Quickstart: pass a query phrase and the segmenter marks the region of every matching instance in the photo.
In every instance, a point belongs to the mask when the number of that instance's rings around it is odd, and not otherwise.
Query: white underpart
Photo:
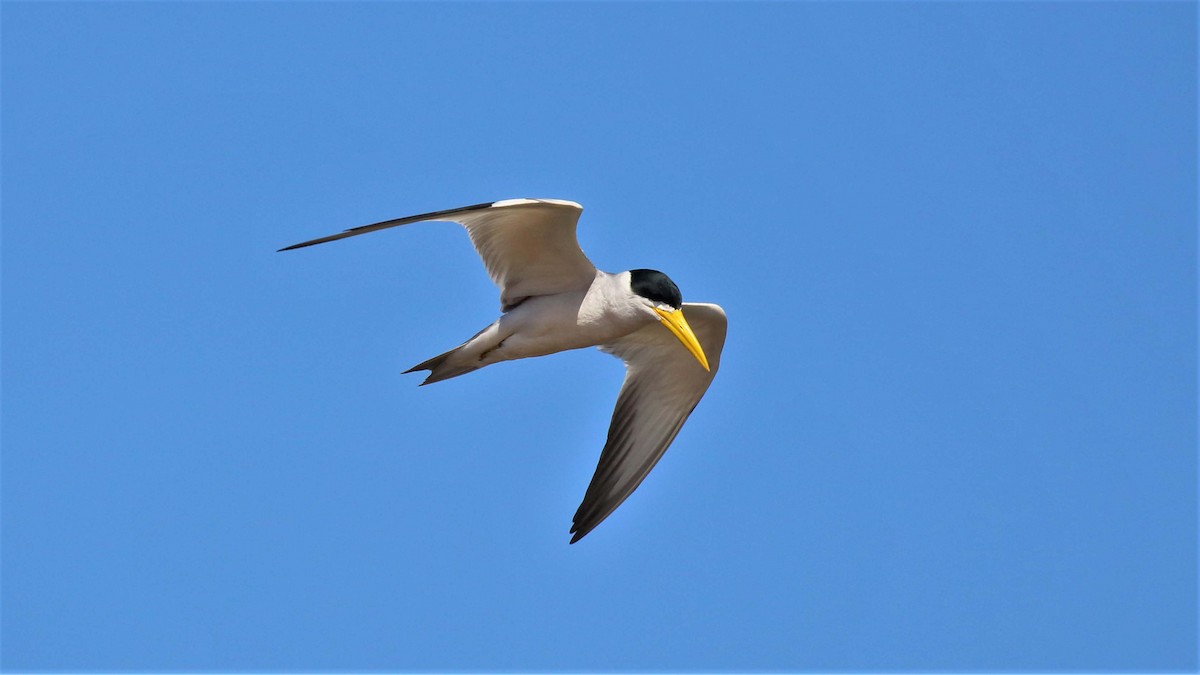
[[[531,297],[504,315],[494,324],[495,330],[478,335],[481,350],[492,349],[483,360],[484,365],[501,361],[539,356],[575,349],[598,346],[627,335],[649,324],[658,324],[658,319],[648,304],[630,291],[629,272],[614,274],[597,271],[592,285],[585,291]]]

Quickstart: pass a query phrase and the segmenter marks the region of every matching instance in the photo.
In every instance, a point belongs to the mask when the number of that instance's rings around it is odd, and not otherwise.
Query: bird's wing
[[[672,333],[656,323],[600,347],[625,361],[627,373],[615,407],[606,442],[595,473],[573,521],[571,544],[578,541],[614,511],[638,486],[662,456],[708,388],[717,371],[726,335],[727,322],[725,312],[715,304],[684,303],[683,312],[707,356],[711,370],[706,371]]]
[[[449,221],[464,225],[476,250],[482,259],[490,277],[501,291],[501,305],[507,309],[528,297],[588,288],[595,276],[596,269],[580,249],[576,236],[576,226],[583,207],[573,202],[553,200],[512,199],[411,216],[353,228],[337,234],[300,243],[280,250],[286,251],[397,226],[426,221]]]

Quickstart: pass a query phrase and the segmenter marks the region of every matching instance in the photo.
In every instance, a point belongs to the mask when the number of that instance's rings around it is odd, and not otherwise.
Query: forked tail
[[[461,346],[429,359],[405,371],[404,374],[425,370],[430,371],[429,376],[422,382],[420,386],[438,382],[472,372],[481,366],[459,362],[463,359],[452,358],[464,348]]]

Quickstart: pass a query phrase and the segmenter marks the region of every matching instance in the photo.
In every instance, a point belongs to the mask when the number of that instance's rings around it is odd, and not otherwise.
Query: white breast
[[[506,336],[502,346],[491,355],[497,361],[540,356],[567,350],[596,346],[629,334],[656,320],[653,315],[638,306],[628,289],[627,273],[615,275],[597,271],[596,279],[586,292],[531,297],[499,319],[499,333]]]

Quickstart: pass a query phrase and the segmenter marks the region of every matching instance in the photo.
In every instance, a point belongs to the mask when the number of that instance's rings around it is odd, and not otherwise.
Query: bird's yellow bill
[[[688,324],[681,309],[670,311],[654,308],[659,315],[662,323],[675,335],[700,363],[706,371],[710,370],[706,357],[694,333]]]

